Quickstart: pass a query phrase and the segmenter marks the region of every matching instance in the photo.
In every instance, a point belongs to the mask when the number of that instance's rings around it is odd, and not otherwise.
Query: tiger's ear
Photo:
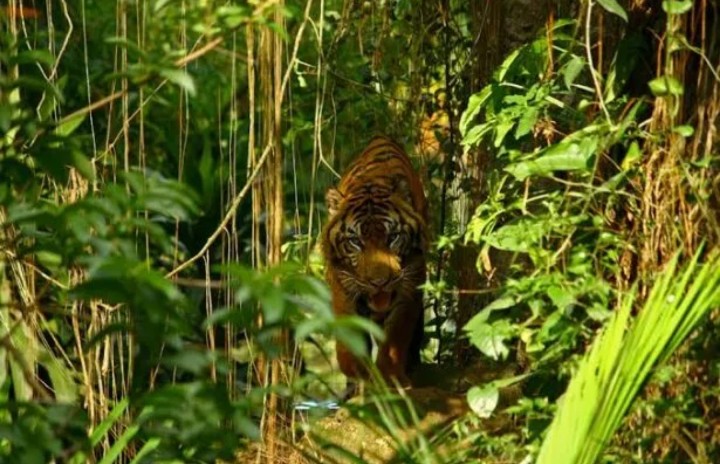
[[[338,211],[343,200],[344,200],[344,196],[335,188],[330,188],[326,194],[326,205],[328,209],[331,216],[334,216]]]

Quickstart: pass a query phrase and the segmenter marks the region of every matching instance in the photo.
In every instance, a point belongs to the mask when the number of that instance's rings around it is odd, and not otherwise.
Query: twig
[[[222,221],[200,250],[192,257],[165,275],[167,278],[171,277],[190,266],[194,262],[200,258],[205,254],[215,241],[223,232],[230,221],[234,218],[239,205],[247,194],[273,148],[273,144],[268,144],[264,150],[253,171],[247,180],[243,188],[233,201],[227,211]]]
[[[585,44],[586,54],[591,75],[597,96],[598,96],[599,104],[611,128],[615,127],[608,110],[605,104],[601,86],[596,73],[592,56],[591,39],[591,20],[592,16],[593,0],[588,0],[586,19]]]
[[[59,121],[57,125],[61,125],[74,118],[80,116],[87,114],[108,104],[120,98],[124,95],[124,91],[118,91],[97,101],[66,116]],[[181,67],[192,61],[196,60],[221,44],[223,41],[223,37],[218,37],[200,48],[180,58],[174,62],[174,66]]]

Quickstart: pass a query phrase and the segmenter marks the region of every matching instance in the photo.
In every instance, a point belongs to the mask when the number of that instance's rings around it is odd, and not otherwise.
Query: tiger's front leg
[[[409,362],[418,353],[410,353],[410,349],[419,349],[418,343],[413,343],[416,336],[417,325],[422,323],[423,306],[421,293],[415,296],[394,309],[385,322],[385,340],[379,348],[377,359],[377,366],[380,372],[388,382],[398,381],[402,386],[411,386],[407,371]]]
[[[362,360],[357,358],[339,339],[336,343],[336,358],[340,369],[343,374],[350,379],[364,379],[368,377],[367,369],[364,365]],[[350,298],[340,286],[330,284],[333,310],[336,317],[345,316],[357,315],[356,303]],[[370,345],[370,341],[368,337],[366,343],[369,353]],[[328,281],[332,283],[332,276],[328,276]]]

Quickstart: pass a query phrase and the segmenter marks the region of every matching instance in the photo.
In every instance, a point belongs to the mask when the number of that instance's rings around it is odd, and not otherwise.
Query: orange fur
[[[326,277],[332,293],[333,309],[336,315],[363,315],[384,326],[386,340],[378,348],[377,367],[387,380],[395,379],[404,384],[408,384],[407,369],[418,363],[423,327],[423,308],[422,293],[417,287],[425,281],[425,257],[427,249],[427,204],[420,179],[402,148],[387,137],[375,137],[342,178],[337,187],[328,191],[327,200],[330,218],[322,233],[322,246],[326,264]],[[338,343],[337,355],[340,368],[348,377],[365,377],[368,373],[344,346]]]

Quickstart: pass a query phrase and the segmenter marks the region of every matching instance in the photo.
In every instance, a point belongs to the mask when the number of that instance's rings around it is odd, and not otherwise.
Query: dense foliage
[[[490,382],[457,382],[472,412],[452,425],[403,441],[400,433],[420,422],[407,397],[379,393],[369,406],[350,406],[352,415],[391,436],[397,462],[530,462],[562,432],[547,432],[553,418],[576,422],[556,405],[564,398],[587,405],[579,385],[593,385],[593,365],[649,381],[623,390],[621,409],[604,397],[609,425],[594,455],[615,462],[709,462],[719,460],[716,317],[701,318],[718,303],[713,269],[688,270],[674,287],[680,263],[711,261],[718,240],[717,207],[720,36],[717,2],[556,1],[509,14],[516,2],[464,2],[459,0],[190,2],[77,0],[26,2],[11,0],[0,17],[0,462],[210,462],[259,456],[278,463],[312,433],[296,424],[308,403],[323,416],[333,409],[343,387],[330,361],[331,340],[338,339],[365,357],[362,331],[381,336],[377,326],[360,317],[334,318],[316,242],[325,217],[324,192],[374,132],[391,135],[408,149],[422,176],[432,205],[434,245],[427,284],[425,361],[449,372],[467,364],[492,373]],[[350,463],[363,460],[316,435],[321,451]],[[653,352],[655,337],[633,338],[648,326],[663,327],[663,353]],[[662,319],[663,301],[681,301],[673,319]],[[500,400],[509,387],[523,393],[508,405]],[[509,418],[510,426],[491,428],[486,418]],[[618,355],[621,340],[639,359]],[[595,415],[590,406],[576,414]]]

